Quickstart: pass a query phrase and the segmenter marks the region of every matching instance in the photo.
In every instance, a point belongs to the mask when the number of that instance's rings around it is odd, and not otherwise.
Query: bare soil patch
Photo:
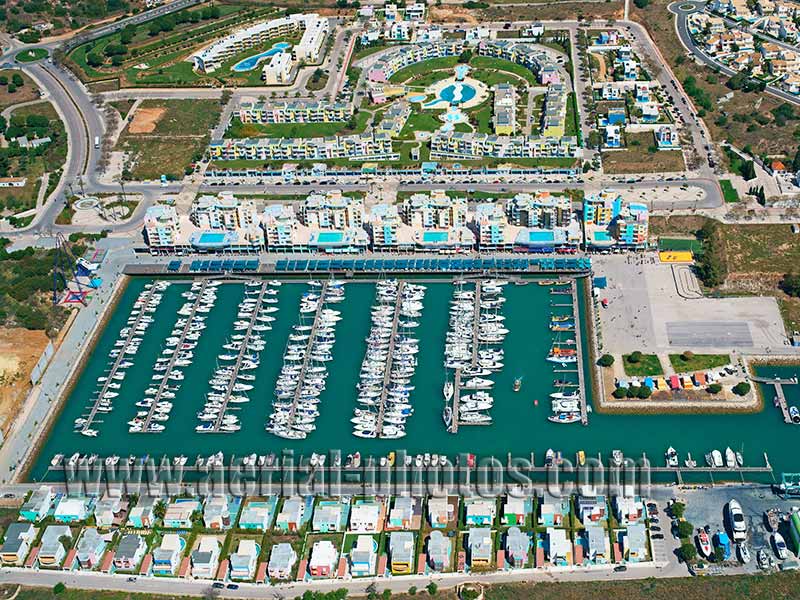
[[[158,107],[140,108],[135,111],[129,127],[129,133],[136,134],[150,133],[154,131],[157,124],[166,112],[166,108]]]
[[[22,405],[31,386],[30,381],[30,373],[47,345],[48,339],[44,331],[29,330],[22,328],[0,328],[0,429],[6,433]]]

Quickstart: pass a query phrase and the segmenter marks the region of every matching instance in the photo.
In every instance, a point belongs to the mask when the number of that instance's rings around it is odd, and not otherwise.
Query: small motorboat
[[[677,452],[673,447],[669,447],[665,453],[666,463],[666,467],[679,467],[679,460]]]
[[[584,466],[585,464],[585,460],[586,458],[585,453],[583,450],[579,450],[577,454],[577,457],[579,466]]]
[[[694,468],[697,466],[697,462],[692,457],[691,453],[687,453],[687,458],[684,462],[685,466],[688,468]]]
[[[736,548],[739,559],[744,565],[750,562],[751,558],[749,550],[745,543],[739,543]]]
[[[734,451],[728,446],[725,451],[725,463],[727,468],[735,468],[737,464],[736,461],[736,457]]]
[[[698,529],[696,537],[697,541],[698,547],[699,552],[707,559],[711,557],[713,553],[713,549],[711,543],[708,533],[703,529]]]
[[[773,546],[776,556],[781,560],[785,560],[788,556],[788,549],[784,539],[782,535],[776,531],[771,536],[771,542]]]
[[[516,378],[514,381],[513,386],[513,390],[514,392],[518,392],[521,390],[522,382],[521,378]]]
[[[757,564],[760,569],[765,570],[769,568],[770,564],[769,557],[765,549],[762,548],[757,551]]]
[[[611,459],[612,461],[612,465],[616,467],[622,466],[624,458],[624,456],[621,450],[616,449],[612,451]]]
[[[449,381],[445,381],[443,388],[443,392],[444,398],[446,402],[452,398],[454,391],[454,387],[453,382]]]
[[[780,517],[777,509],[773,509],[765,510],[764,515],[766,524],[769,531],[773,532],[777,532],[779,527]]]
[[[800,424],[800,409],[796,406],[793,405],[789,407],[789,415],[793,424]]]

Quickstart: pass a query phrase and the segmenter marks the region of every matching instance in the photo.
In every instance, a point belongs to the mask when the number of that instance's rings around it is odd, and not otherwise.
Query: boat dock
[[[756,377],[754,376],[750,378],[752,382],[775,386],[775,395],[774,404],[780,409],[784,422],[788,424],[792,423],[786,398],[783,388],[784,385],[793,385],[798,383],[797,377],[787,378],[774,378]]]
[[[457,434],[459,426],[459,420],[458,418],[460,406],[461,382],[461,369],[457,368],[454,372],[454,388],[452,412],[452,422],[449,429],[450,433]]]
[[[577,359],[576,366],[577,370],[578,380],[579,401],[582,425],[588,425],[588,413],[587,400],[582,353],[583,349],[581,337],[581,328],[577,325],[574,332],[575,336]],[[573,318],[576,323],[578,322],[579,312],[577,280],[573,278],[570,284],[570,288],[572,300]]]
[[[175,347],[175,351],[170,355],[170,359],[167,364],[167,368],[164,372],[164,377],[162,378],[152,404],[149,408],[146,416],[142,425],[142,433],[154,433],[149,428],[156,410],[157,405],[161,402],[162,396],[169,385],[169,377],[173,370],[176,361],[180,353],[180,349],[191,327],[198,308],[203,300],[203,294],[207,288],[209,283],[209,279],[203,279],[200,289],[198,290],[190,312],[186,318],[186,322],[181,331],[178,342]]]
[[[129,347],[133,338],[137,335],[136,331],[140,324],[143,317],[147,314],[144,308],[150,301],[157,289],[154,284],[148,291],[142,302],[142,308],[137,315],[133,323],[127,326],[129,330],[123,345],[119,349],[119,353],[116,357],[108,373],[97,398],[94,402],[89,413],[86,417],[86,421],[80,431],[83,432],[91,428],[96,418],[100,404],[106,394],[110,388],[109,385],[115,381],[114,377],[123,361],[125,361],[127,356],[126,351]]]
[[[384,415],[386,407],[387,398],[394,357],[400,314],[403,302],[403,290],[405,286],[405,281],[398,281],[396,295],[391,334],[389,341],[386,366],[384,372],[383,386],[381,391],[380,404],[376,424],[376,434],[379,439],[383,431],[384,421]]]
[[[266,291],[268,286],[267,282],[263,282],[260,287],[259,293],[248,327],[245,332],[243,340],[231,374],[220,410],[211,432],[216,433],[220,432],[220,429],[227,411],[229,402],[236,384],[242,363],[248,351],[248,345],[252,335],[253,329],[262,306]]]
[[[328,286],[328,281],[324,281],[319,291],[319,301],[315,312],[311,330],[304,354],[300,372],[298,376],[298,383],[295,389],[292,404],[287,421],[290,428],[294,423],[297,406],[300,400],[307,371],[311,359],[312,351],[312,347],[315,341],[322,313],[326,305],[325,298]]]
[[[471,365],[473,368],[478,366],[479,348],[480,317],[482,280],[478,279],[474,281],[475,289],[473,311],[473,324]],[[454,384],[452,425],[450,429],[451,433],[457,433],[460,425],[485,425],[488,423],[473,423],[460,421],[459,417],[460,413],[460,399],[462,391],[461,382],[462,376],[461,369],[457,368],[454,372]]]

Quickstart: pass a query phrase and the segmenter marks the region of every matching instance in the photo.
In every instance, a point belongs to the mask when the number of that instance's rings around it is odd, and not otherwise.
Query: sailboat
[[[450,401],[453,396],[454,390],[454,384],[450,381],[445,381],[443,388],[443,392],[444,398],[446,402]]]

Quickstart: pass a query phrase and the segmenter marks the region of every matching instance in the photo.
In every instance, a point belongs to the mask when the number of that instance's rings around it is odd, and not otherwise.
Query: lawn
[[[702,244],[697,238],[678,238],[660,237],[658,241],[658,246],[660,251],[671,251],[675,252],[680,251],[690,251],[696,255],[702,253]]]
[[[725,179],[721,179],[719,182],[723,195],[724,201],[728,203],[738,202],[740,198],[738,192],[733,186],[730,180]]]
[[[218,100],[179,99],[181,100],[146,100],[141,103],[138,110],[151,109],[164,109],[165,111],[156,123],[154,130],[145,135],[152,136],[199,136],[206,135],[216,124],[222,111]],[[140,134],[131,134],[126,126],[123,136],[135,136]]]
[[[428,132],[434,132],[444,124],[437,116],[444,111],[419,110],[411,113],[399,137],[405,140],[413,140],[415,131]]]
[[[453,69],[458,62],[458,57],[454,56],[446,57],[436,58],[407,66],[397,71],[390,77],[390,81],[394,83],[401,83],[407,81],[413,77],[422,75],[434,70],[449,69]]]
[[[685,170],[685,165],[682,152],[678,150],[660,150],[650,151],[654,146],[655,142],[652,134],[648,132],[626,134],[627,147],[617,151],[604,152],[602,156],[604,173],[613,174],[673,172],[681,172]]]
[[[526,80],[530,85],[534,86],[539,85],[534,73],[526,67],[503,59],[493,57],[481,56],[474,56],[470,62],[470,66],[476,69],[491,69],[501,71],[508,71]]]
[[[629,360],[631,355],[627,354],[623,356],[623,365],[625,372],[628,376],[642,377],[663,375],[663,370],[656,354],[642,354],[639,363],[634,363]]]
[[[244,124],[238,118],[234,118],[225,134],[226,138],[268,137],[281,138],[306,138],[356,134],[364,131],[371,116],[368,111],[360,111],[355,116],[352,130],[349,122],[313,123],[249,124]]]
[[[16,60],[23,63],[32,62],[46,58],[49,54],[47,50],[43,48],[31,48],[33,49],[24,50],[18,53],[15,57]]]
[[[701,371],[718,368],[727,365],[731,364],[731,357],[726,354],[693,354],[689,360],[685,360],[682,354],[669,354],[671,364],[678,372]]]

